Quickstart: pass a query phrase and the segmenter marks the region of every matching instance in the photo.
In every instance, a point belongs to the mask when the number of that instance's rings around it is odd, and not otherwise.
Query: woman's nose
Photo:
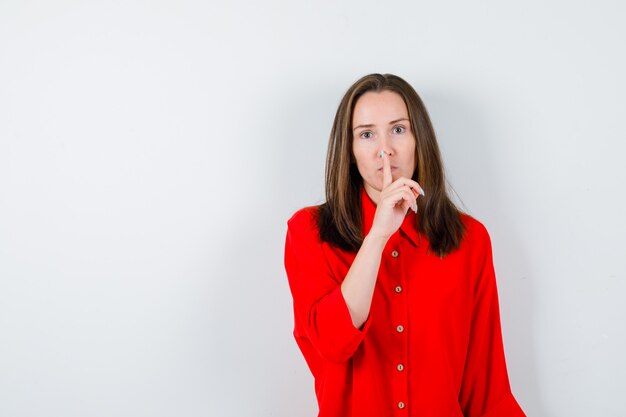
[[[393,152],[391,145],[390,147],[390,142],[387,138],[383,138],[381,141],[380,146],[378,153],[379,154],[383,151],[389,156],[391,156]]]

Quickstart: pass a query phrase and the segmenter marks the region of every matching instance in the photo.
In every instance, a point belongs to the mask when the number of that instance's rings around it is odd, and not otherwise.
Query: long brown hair
[[[428,238],[431,251],[442,257],[459,247],[464,231],[464,226],[459,212],[447,194],[443,165],[434,130],[426,109],[421,99],[412,86],[400,77],[390,74],[370,74],[360,79],[351,86],[343,97],[337,110],[330,135],[326,163],[325,180],[326,202],[320,206],[318,221],[321,239],[347,251],[358,251],[363,241],[361,195],[362,179],[358,171],[352,151],[353,136],[352,131],[353,110],[358,99],[365,93],[371,91],[378,92],[386,90],[399,94],[403,99],[407,107],[412,131],[416,140],[415,157],[417,167],[411,178],[418,182],[426,192],[426,197],[419,197],[421,202],[417,217],[418,230]]]

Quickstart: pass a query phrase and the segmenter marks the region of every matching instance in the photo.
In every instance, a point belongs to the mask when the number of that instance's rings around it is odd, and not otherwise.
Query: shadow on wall
[[[317,411],[312,377],[293,337],[293,313],[291,296],[283,264],[285,237],[288,219],[300,207],[322,203],[324,197],[323,183],[325,156],[330,126],[339,97],[328,89],[325,95],[307,82],[296,85],[267,85],[267,91],[258,92],[264,103],[262,117],[254,119],[255,134],[245,139],[254,141],[247,145],[239,163],[250,174],[242,188],[240,204],[227,205],[230,216],[239,220],[233,223],[223,222],[216,226],[215,234],[222,237],[212,266],[215,284],[209,301],[213,309],[211,359],[216,375],[211,378],[212,413],[223,415],[226,409],[229,415],[271,415],[277,417],[300,415],[315,415]],[[241,398],[241,392],[246,393],[245,399]]]
[[[313,378],[293,338],[293,318],[292,301],[287,279],[282,262],[287,221],[295,211],[303,207],[321,204],[324,200],[324,175],[326,151],[333,117],[343,91],[329,83],[321,89],[310,83],[302,83],[291,86],[283,86],[284,90],[273,103],[276,113],[273,121],[276,135],[271,145],[274,159],[272,166],[272,186],[269,191],[273,209],[270,221],[272,225],[271,240],[276,242],[274,254],[280,261],[279,279],[271,290],[275,306],[279,306],[282,314],[275,328],[281,332],[275,334],[277,343],[275,351],[280,351],[280,366],[273,371],[275,379],[267,390],[271,403],[269,407],[277,416],[316,415],[318,410],[315,395]]]

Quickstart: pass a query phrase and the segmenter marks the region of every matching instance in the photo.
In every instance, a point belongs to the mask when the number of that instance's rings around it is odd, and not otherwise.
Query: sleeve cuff
[[[318,340],[318,349],[321,355],[327,359],[334,362],[342,362],[349,359],[358,348],[370,326],[371,320],[370,315],[360,329],[356,328],[352,322],[348,307],[341,291],[341,287],[339,286],[321,300],[318,303],[311,314],[316,316],[310,317],[311,325],[315,326],[315,333],[325,335]],[[327,343],[322,343],[323,339]]]
[[[514,397],[512,393],[508,393],[495,407],[484,414],[480,417],[526,417],[526,416]]]

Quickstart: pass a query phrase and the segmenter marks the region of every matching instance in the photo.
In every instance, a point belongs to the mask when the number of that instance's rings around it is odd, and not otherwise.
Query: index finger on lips
[[[381,150],[380,155],[383,161],[383,189],[388,187],[388,186],[392,184],[393,181],[391,172],[391,168],[388,156],[387,155],[384,150]]]

